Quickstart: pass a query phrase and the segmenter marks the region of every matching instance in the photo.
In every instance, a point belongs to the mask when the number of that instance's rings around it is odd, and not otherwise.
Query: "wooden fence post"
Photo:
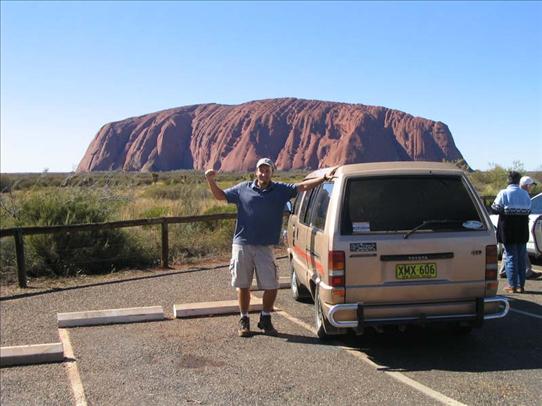
[[[19,287],[23,288],[27,288],[27,279],[25,266],[24,249],[24,243],[22,231],[19,229],[17,229],[14,235],[15,241],[16,254],[17,266],[18,277]]]
[[[164,219],[161,224],[161,239],[162,241],[161,246],[162,250],[161,255],[161,267],[164,268],[168,268],[168,257],[169,253],[168,236],[168,224],[166,220]]]

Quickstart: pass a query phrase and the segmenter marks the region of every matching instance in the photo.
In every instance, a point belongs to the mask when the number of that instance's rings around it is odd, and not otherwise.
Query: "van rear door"
[[[494,243],[479,205],[461,175],[449,175],[424,174],[420,175],[393,175],[351,178],[346,185],[341,214],[341,235],[335,242],[346,250],[346,301],[370,303],[416,303],[483,297],[485,292],[485,246]]]

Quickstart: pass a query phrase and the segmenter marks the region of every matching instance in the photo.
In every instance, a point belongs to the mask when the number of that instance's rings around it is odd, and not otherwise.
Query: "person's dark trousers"
[[[526,264],[525,260],[526,254],[526,243],[519,243],[517,244],[504,244],[505,254],[505,267],[508,283],[510,287],[517,288],[524,287],[525,283]]]

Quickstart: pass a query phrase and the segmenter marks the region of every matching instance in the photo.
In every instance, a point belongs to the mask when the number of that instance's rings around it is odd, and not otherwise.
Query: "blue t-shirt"
[[[237,208],[237,222],[233,242],[234,244],[255,245],[271,245],[278,244],[279,240],[285,203],[297,194],[297,189],[295,185],[278,182],[271,182],[269,186],[265,189],[260,189],[255,182],[247,181],[225,190],[224,190],[228,203],[236,204]]]

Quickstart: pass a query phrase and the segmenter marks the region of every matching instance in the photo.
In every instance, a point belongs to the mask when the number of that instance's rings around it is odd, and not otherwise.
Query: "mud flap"
[[[355,328],[355,333],[359,335],[363,334],[364,332],[364,311],[362,303],[358,303],[356,311],[357,319],[357,325]]]
[[[485,313],[484,304],[484,298],[477,298],[476,301],[476,319],[473,324],[473,327],[480,327],[483,325]]]

